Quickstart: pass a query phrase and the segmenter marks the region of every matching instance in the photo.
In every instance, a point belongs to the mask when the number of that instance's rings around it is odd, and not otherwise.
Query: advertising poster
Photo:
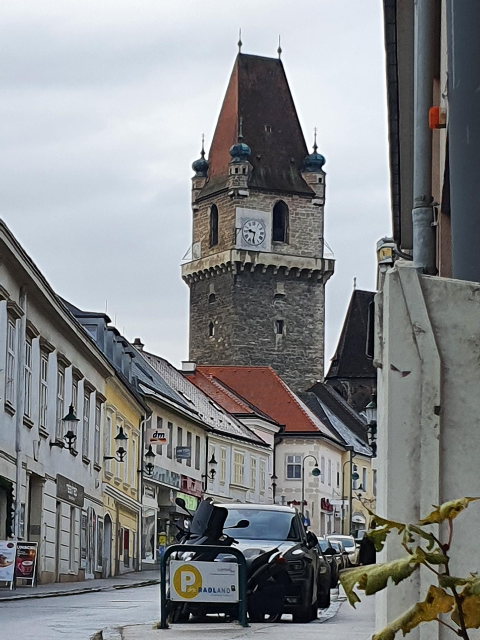
[[[37,555],[37,543],[19,542],[17,544],[17,548],[15,566],[15,576],[17,579],[30,580],[33,586],[35,578],[35,574]]]
[[[171,588],[171,599],[175,601],[188,601],[218,603],[233,603],[238,602],[238,565],[234,563],[208,562],[196,561],[189,563],[173,560],[170,562]]]
[[[0,541],[0,582],[13,582],[14,576],[16,551],[17,543],[14,541]]]

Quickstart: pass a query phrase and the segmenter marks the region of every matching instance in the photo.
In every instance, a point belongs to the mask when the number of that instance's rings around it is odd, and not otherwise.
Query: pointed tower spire
[[[317,141],[317,127],[314,127],[314,143],[313,147],[314,153],[316,153],[318,148]]]
[[[203,132],[202,134],[202,138],[201,155],[202,160],[205,156],[204,142],[205,138],[205,134]]]
[[[281,59],[282,50],[281,45],[281,37],[279,34],[278,41],[278,49],[277,47],[278,58]]]
[[[241,49],[243,44],[241,37],[241,27],[239,30],[239,39],[237,44],[238,46],[239,53],[241,53]]]
[[[239,118],[238,132],[238,136],[237,140],[238,142],[242,142],[243,140],[243,118],[241,115]]]

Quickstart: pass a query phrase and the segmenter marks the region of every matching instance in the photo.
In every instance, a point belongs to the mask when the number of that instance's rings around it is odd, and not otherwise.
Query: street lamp
[[[210,471],[205,474],[202,475],[202,478],[205,478],[205,486],[204,490],[206,490],[207,489],[208,479],[212,481],[213,481],[216,475],[216,471],[215,466],[218,464],[215,458],[215,455],[213,451],[211,458],[207,464],[211,467]]]
[[[306,459],[310,458],[314,458],[315,464],[314,468],[312,471],[312,476],[317,477],[321,475],[320,469],[318,467],[318,462],[315,456],[309,454],[303,458],[302,463],[302,478],[301,501],[301,507],[302,519],[304,519],[304,477],[305,479],[304,468]]]
[[[155,454],[152,449],[152,445],[150,444],[148,449],[146,453],[145,454],[145,473],[150,477],[153,473],[154,468],[153,459],[155,458]]]
[[[77,438],[76,431],[77,424],[80,420],[75,416],[73,405],[70,405],[68,414],[62,419],[63,425],[63,431],[65,432],[64,439],[66,443],[62,441],[50,442],[50,447],[55,447],[66,448],[74,455],[78,454],[73,446]]]
[[[271,477],[272,495],[273,499],[273,503],[275,504],[276,492],[277,483],[278,477],[277,477],[274,472],[273,475]]]
[[[372,394],[371,400],[369,404],[365,407],[365,413],[367,421],[367,433],[368,441],[372,451],[374,457],[376,456],[377,446],[376,442],[377,436],[377,410],[376,395]]]
[[[349,533],[351,532],[352,524],[352,513],[353,491],[353,483],[359,479],[359,474],[355,471],[353,471],[353,459],[356,455],[353,450],[353,446],[347,446],[346,450],[350,452],[349,459],[343,464],[342,473],[342,534],[345,535],[345,467],[348,463],[350,466],[350,474],[349,501]]]
[[[110,460],[115,459],[118,463],[123,463],[127,452],[123,445],[129,439],[124,433],[123,427],[121,425],[117,434],[114,439],[119,446],[116,451],[115,456],[104,456],[104,460]]]

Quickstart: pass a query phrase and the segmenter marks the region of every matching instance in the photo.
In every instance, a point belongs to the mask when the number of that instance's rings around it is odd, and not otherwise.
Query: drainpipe
[[[447,4],[448,69],[448,123],[452,248],[452,274],[454,278],[477,282],[480,282],[480,262],[478,258],[478,248],[480,241],[479,207],[480,197],[480,159],[478,151],[480,146],[480,128],[479,123],[480,93],[478,89],[480,85],[480,41],[478,37],[480,26],[480,0],[463,0],[456,2],[449,0]]]
[[[428,114],[433,102],[433,65],[434,43],[435,0],[415,0],[414,83],[414,146],[413,169],[413,208],[412,212],[413,232],[413,251],[414,265],[424,273],[436,274],[436,241],[434,224],[434,212],[432,192],[432,133],[429,127]]]
[[[14,524],[14,536],[18,540],[20,529],[21,501],[23,460],[22,447],[22,438],[24,407],[24,380],[25,358],[26,319],[27,303],[27,295],[24,287],[20,289],[19,304],[23,311],[23,314],[19,322],[20,327],[17,338],[17,345],[18,361],[16,381],[16,421],[15,440],[16,462],[16,478],[15,501]]]

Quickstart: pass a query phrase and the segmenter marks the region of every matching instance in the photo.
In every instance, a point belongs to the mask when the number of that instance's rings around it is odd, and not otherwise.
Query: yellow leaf
[[[343,571],[340,576],[340,581],[345,591],[351,605],[355,607],[355,603],[360,601],[354,590],[355,587],[364,591],[366,595],[371,595],[385,588],[390,577],[395,585],[410,576],[417,567],[421,560],[416,553],[404,558],[385,563],[358,567]]]
[[[459,596],[464,617],[465,626],[468,628],[480,628],[480,578],[474,576],[465,587]],[[454,622],[459,625],[458,607],[456,607],[451,617]]]
[[[458,516],[460,512],[468,507],[469,503],[480,499],[479,497],[466,497],[464,498],[447,502],[437,507],[424,519],[420,520],[419,524],[423,526],[427,524],[442,523],[446,520],[452,520]]]
[[[404,636],[421,623],[436,620],[439,613],[448,613],[453,609],[455,602],[454,598],[441,589],[432,585],[429,590],[425,601],[415,605],[380,632],[372,637],[372,640],[393,640],[396,634],[401,630]]]
[[[385,519],[370,512],[373,517],[373,521],[377,524],[377,528],[367,533],[369,538],[373,541],[377,552],[380,552],[383,548],[387,536],[392,530],[396,529],[400,534],[404,531],[406,526],[405,524]]]

